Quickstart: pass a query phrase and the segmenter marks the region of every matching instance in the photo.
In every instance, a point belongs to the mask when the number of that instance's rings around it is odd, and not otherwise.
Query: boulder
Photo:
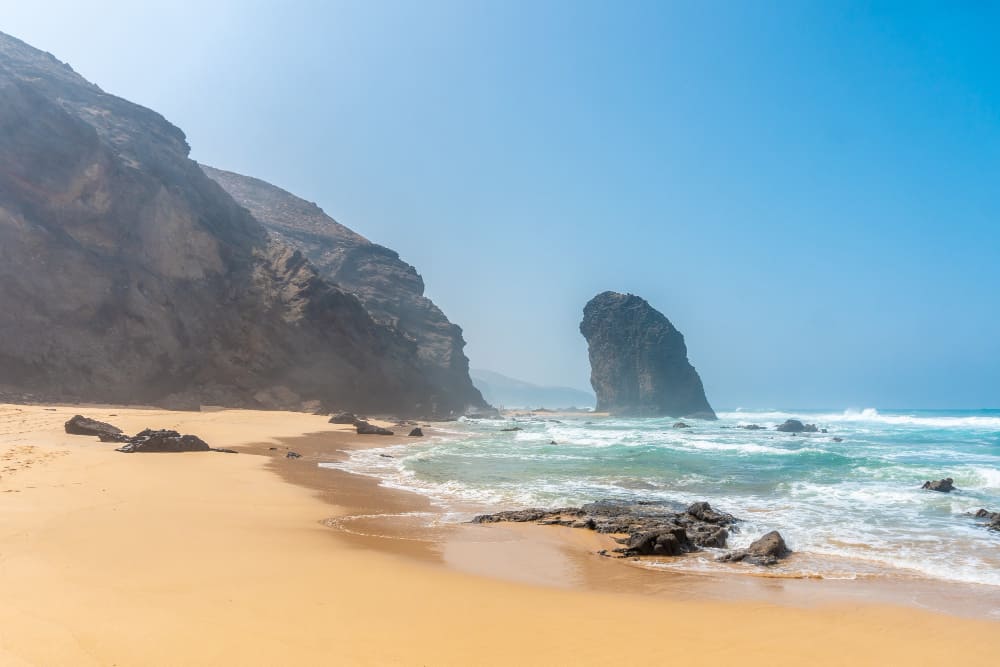
[[[357,434],[362,435],[375,435],[390,436],[395,435],[393,431],[369,423],[365,421],[360,421],[355,424]]]
[[[764,427],[756,424],[749,424],[745,425],[739,425],[738,428],[755,431],[758,430],[764,430]]]
[[[673,428],[676,429],[684,429],[691,428],[689,427],[691,426],[684,422],[677,422],[673,424]]]
[[[155,430],[147,429],[129,439],[128,443],[116,450],[125,453],[178,452],[211,451],[211,447],[197,436],[191,435],[182,435],[178,432],[173,430]]]
[[[688,359],[684,337],[667,318],[639,296],[608,291],[597,295],[586,304],[580,330],[587,341],[591,366],[591,382],[597,397],[596,411],[627,416],[666,416],[709,419],[717,418],[706,397],[701,378]]]
[[[935,481],[926,481],[921,488],[927,490],[947,493],[955,489],[952,478],[951,477]]]
[[[790,552],[781,534],[776,531],[771,531],[752,543],[748,548],[727,553],[717,559],[722,562],[743,562],[763,566],[770,566],[775,564],[781,559],[785,558]]]
[[[296,452],[292,451],[288,451],[286,454],[286,459],[297,459],[302,458],[302,455]]]
[[[355,414],[348,412],[340,412],[333,415],[329,418],[329,423],[336,424],[348,424],[353,425],[359,421]]]
[[[96,436],[102,439],[102,441],[119,442],[127,440],[121,429],[110,424],[85,417],[81,415],[77,415],[68,420],[64,425],[64,429],[67,434],[88,436]],[[106,441],[104,437],[108,438]]]
[[[408,437],[423,437],[424,433],[420,427],[416,427],[409,432]]]
[[[815,424],[804,424],[800,420],[794,419],[789,419],[782,424],[776,427],[777,431],[790,433],[817,432],[818,430]]]

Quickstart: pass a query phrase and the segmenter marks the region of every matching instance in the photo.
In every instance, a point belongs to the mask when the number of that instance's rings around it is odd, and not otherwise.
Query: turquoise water
[[[738,547],[775,528],[799,555],[778,568],[788,574],[843,578],[878,576],[917,576],[1000,586],[1000,537],[966,515],[982,507],[1000,512],[1000,411],[881,411],[870,410],[838,412],[727,412],[716,422],[690,421],[691,429],[672,429],[675,420],[543,416],[504,421],[462,421],[445,426],[446,433],[424,442],[357,452],[339,468],[379,477],[385,485],[425,493],[448,512],[449,520],[463,521],[476,512],[536,506],[574,505],[602,498],[658,499],[686,503],[700,499],[746,520],[730,543]],[[772,430],[787,418],[800,418],[830,432],[793,436]],[[708,553],[701,558],[663,561],[657,567],[721,568]],[[922,491],[921,482],[951,476],[959,490],[950,494]],[[751,432],[735,427],[753,422],[769,429]],[[522,431],[502,432],[516,424]]]

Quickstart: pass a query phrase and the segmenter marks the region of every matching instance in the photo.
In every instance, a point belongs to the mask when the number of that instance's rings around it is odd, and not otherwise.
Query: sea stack
[[[688,359],[684,337],[667,318],[638,296],[607,291],[596,296],[586,305],[580,329],[588,344],[592,371],[591,382],[597,397],[597,411],[623,416],[664,416],[707,419],[713,420],[717,418],[706,397],[701,379]]]

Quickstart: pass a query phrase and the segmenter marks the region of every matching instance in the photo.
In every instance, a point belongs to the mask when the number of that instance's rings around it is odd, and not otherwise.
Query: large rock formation
[[[430,414],[451,403],[450,389],[438,387],[427,375],[415,342],[395,328],[375,321],[356,297],[330,283],[298,252],[271,238],[261,224],[190,160],[184,134],[157,113],[103,92],[53,57],[0,32],[0,393],[13,390],[44,398],[196,406],[200,403],[295,408],[310,400],[357,411]]]
[[[430,383],[440,390],[435,407],[438,413],[464,412],[469,408],[484,408],[487,404],[470,379],[468,360],[463,351],[465,344],[460,327],[451,323],[440,309],[424,295],[424,282],[414,267],[403,261],[395,251],[372,242],[334,220],[316,205],[262,180],[201,165],[206,174],[221,185],[238,203],[245,207],[279,240],[303,253],[325,278],[358,297],[376,321],[397,327],[416,342],[420,368]]]
[[[580,329],[588,343],[592,370],[591,381],[597,396],[597,410],[625,416],[666,416],[717,419],[707,400],[700,377],[689,361],[683,335],[660,313],[638,296],[608,291],[596,296],[586,305]]]

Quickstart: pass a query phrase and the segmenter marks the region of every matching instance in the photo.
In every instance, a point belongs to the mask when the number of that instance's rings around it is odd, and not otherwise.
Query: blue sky
[[[637,292],[680,327],[714,404],[723,407],[1000,407],[1000,52],[995,39],[1000,10],[983,3],[923,3],[251,2],[36,2],[5,6],[0,28],[56,55],[106,90],[156,109],[186,132],[197,160],[266,179],[319,204],[341,222],[396,250],[423,273],[431,297],[465,330],[472,364],[538,383],[588,386],[586,347],[577,330],[584,302],[603,289]]]

